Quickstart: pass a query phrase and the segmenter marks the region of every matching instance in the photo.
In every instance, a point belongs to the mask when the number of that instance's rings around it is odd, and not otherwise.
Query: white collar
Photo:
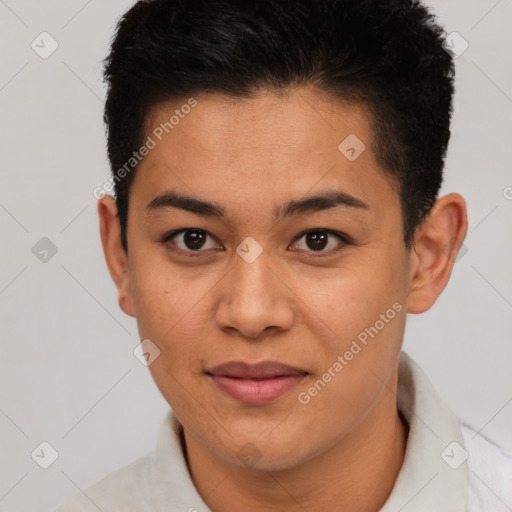
[[[404,461],[391,494],[380,512],[450,512],[467,510],[467,498],[468,472],[463,440],[458,420],[439,398],[435,390],[423,371],[408,355],[402,352],[400,356],[397,401],[399,410],[409,424],[409,433]]]
[[[467,510],[468,469],[465,461],[458,465],[464,458],[464,443],[458,421],[442,402],[420,367],[406,354],[402,351],[399,365],[398,408],[409,425],[409,434],[404,461],[391,494],[379,512],[450,512]],[[211,512],[199,495],[191,479],[181,446],[180,433],[181,427],[175,415],[170,411],[160,429],[151,470],[152,491],[150,501],[153,510],[161,512],[170,510],[185,511],[194,509],[198,512]]]

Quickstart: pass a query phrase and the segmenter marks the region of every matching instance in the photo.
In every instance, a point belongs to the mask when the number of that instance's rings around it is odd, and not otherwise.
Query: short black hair
[[[141,145],[145,135],[145,123],[150,109],[164,101],[182,99],[204,92],[216,92],[240,98],[249,98],[260,89],[283,90],[290,87],[312,85],[343,100],[363,102],[372,114],[373,147],[378,163],[397,178],[400,188],[403,220],[404,242],[409,248],[416,227],[423,222],[435,202],[441,185],[445,157],[450,135],[454,73],[453,58],[442,48],[445,35],[434,14],[417,0],[141,0],[129,9],[119,21],[105,65],[104,74],[107,90],[104,120],[106,124],[108,153],[113,178]],[[126,232],[130,188],[137,166],[115,181],[115,193],[124,250],[128,252]]]

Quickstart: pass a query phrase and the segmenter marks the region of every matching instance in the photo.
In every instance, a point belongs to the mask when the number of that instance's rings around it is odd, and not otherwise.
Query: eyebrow
[[[275,220],[281,220],[286,217],[317,212],[341,206],[364,210],[370,209],[368,204],[357,198],[349,194],[339,190],[332,190],[313,195],[307,196],[297,200],[292,200],[281,205],[274,209],[273,216]],[[146,207],[146,211],[150,213],[165,210],[169,208],[178,208],[199,215],[207,217],[214,217],[223,219],[227,217],[225,209],[217,203],[202,200],[189,196],[182,195],[172,191],[165,191],[153,199]]]

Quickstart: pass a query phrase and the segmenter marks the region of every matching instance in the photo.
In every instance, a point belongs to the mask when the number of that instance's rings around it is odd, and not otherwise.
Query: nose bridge
[[[233,259],[233,280],[234,292],[239,295],[238,299],[251,300],[251,296],[258,300],[269,300],[271,293],[270,287],[272,286],[271,280],[272,272],[268,267],[272,263],[272,259],[268,247],[265,248],[252,237],[248,236],[240,243],[236,249],[236,254]]]
[[[228,274],[229,278],[225,283],[217,312],[217,320],[222,328],[234,328],[244,335],[250,337],[257,337],[261,332],[269,327],[288,329],[293,321],[293,311],[289,299],[287,289],[276,276],[268,255],[262,252],[254,259],[254,247],[250,247],[250,241],[248,247],[241,244],[240,248],[248,250],[245,254],[253,253],[251,258],[244,258],[243,254],[234,258],[232,271]]]
[[[260,256],[254,261],[248,262],[241,258],[237,260],[235,259],[233,271],[233,290],[239,302],[242,301],[250,302],[253,300],[268,302],[273,294],[272,289],[274,283],[270,282],[273,275],[269,267],[269,262],[267,256]]]

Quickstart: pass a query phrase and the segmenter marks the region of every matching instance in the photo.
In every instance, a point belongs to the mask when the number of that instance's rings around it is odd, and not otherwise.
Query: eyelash
[[[345,245],[349,245],[353,243],[347,235],[336,231],[326,229],[314,228],[303,232],[295,238],[292,244],[296,243],[300,239],[310,233],[322,233],[336,236],[341,242],[340,247],[326,251],[304,251],[307,253],[306,257],[310,257],[314,258],[330,256],[339,252]],[[161,239],[161,243],[167,247],[172,239],[179,234],[185,233],[188,231],[200,231],[215,240],[213,236],[205,230],[198,228],[183,228],[185,229],[175,230],[168,233]],[[202,255],[200,254],[208,251],[206,250],[184,250],[175,246],[173,242],[174,248],[169,249],[175,252],[190,257],[197,257]],[[296,250],[293,252],[304,252],[301,250]]]

